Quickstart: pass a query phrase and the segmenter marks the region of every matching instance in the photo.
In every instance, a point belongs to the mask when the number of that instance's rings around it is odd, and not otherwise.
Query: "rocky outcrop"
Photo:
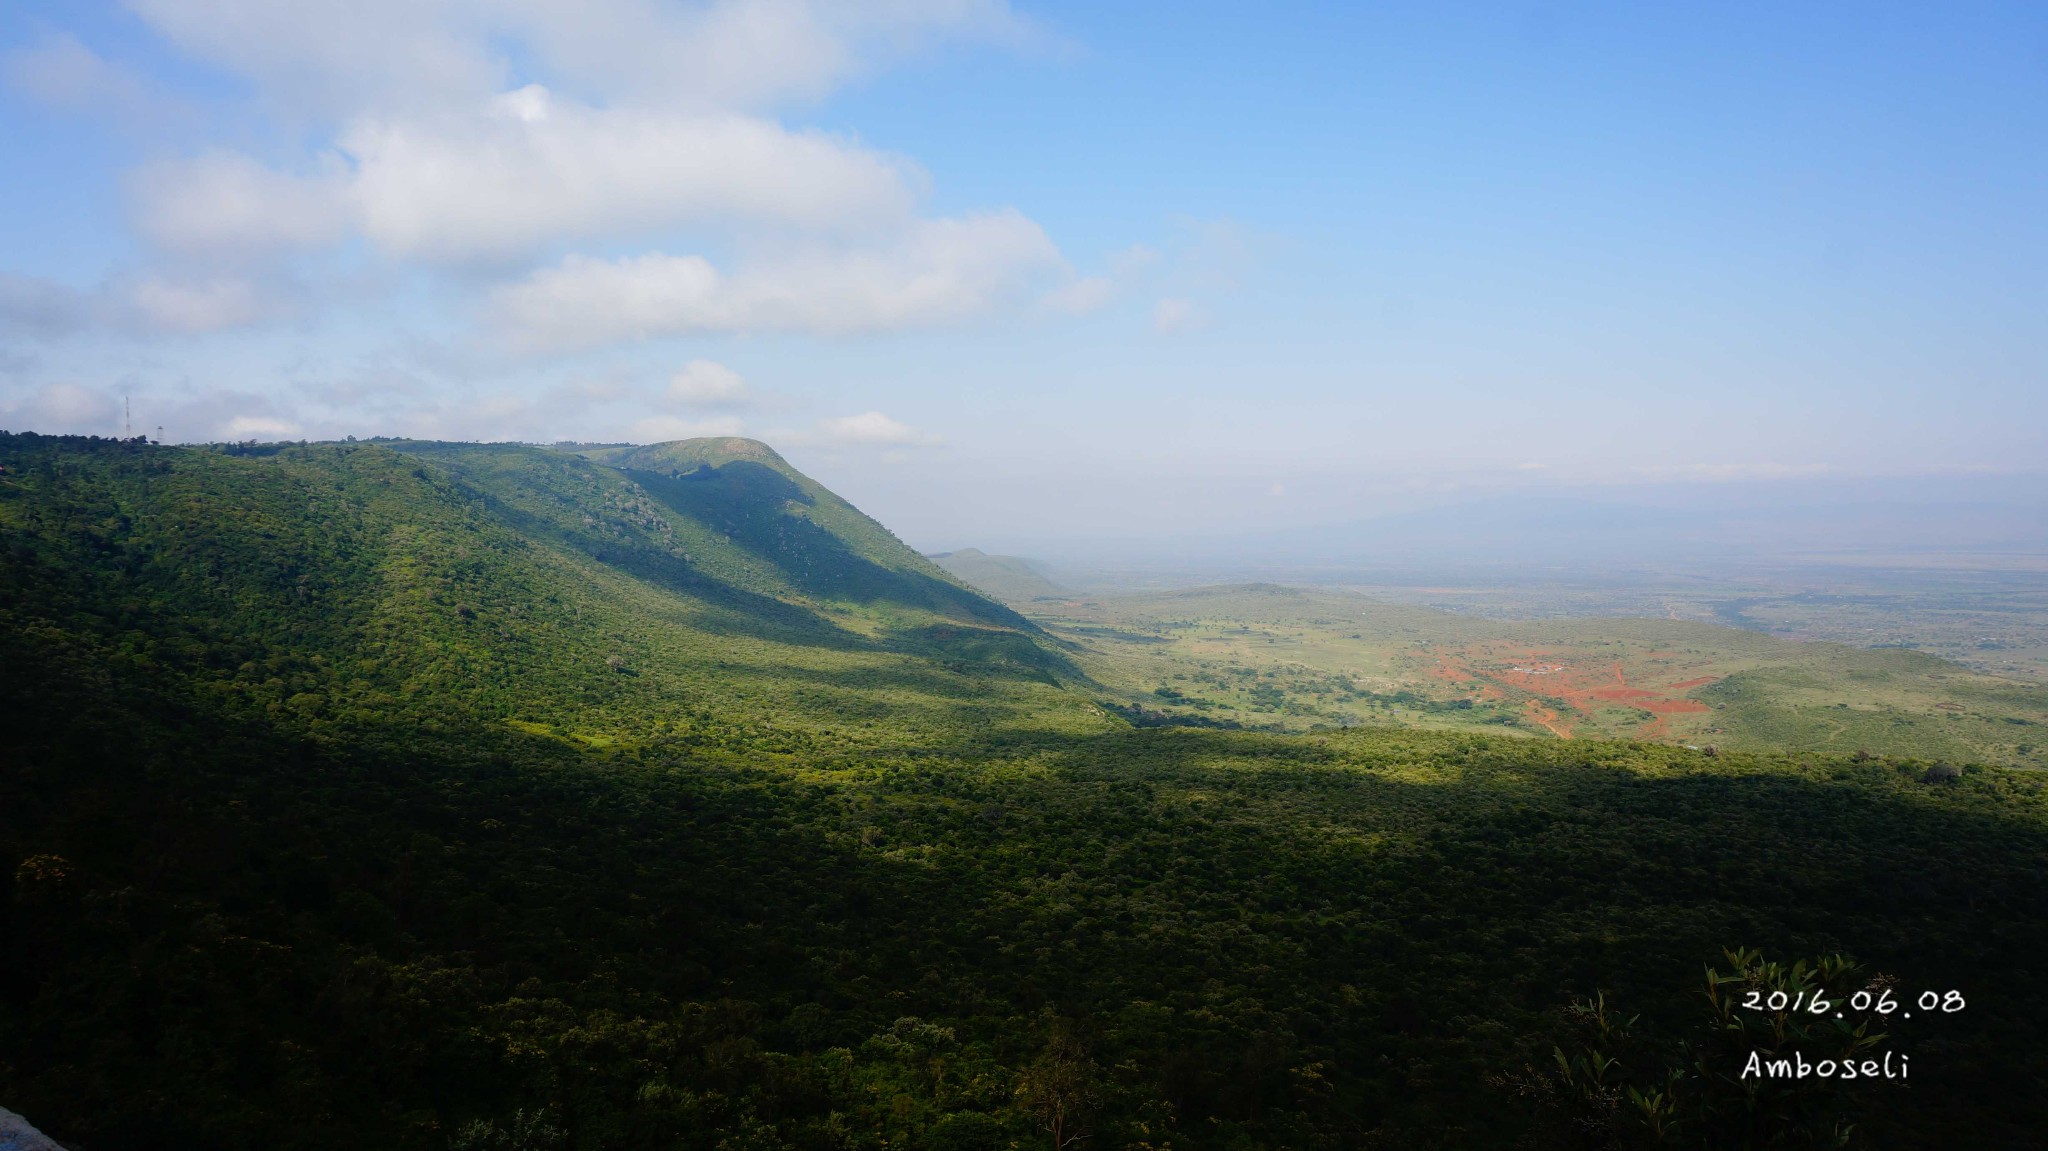
[[[62,1147],[37,1130],[23,1117],[5,1108],[0,1106],[0,1151],[65,1151]]]

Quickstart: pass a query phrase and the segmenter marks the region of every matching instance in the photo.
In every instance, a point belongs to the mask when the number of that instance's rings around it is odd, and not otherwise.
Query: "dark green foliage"
[[[1139,704],[1122,704],[1112,700],[1099,700],[1098,704],[1105,710],[1121,717],[1132,726],[1138,728],[1171,727],[1193,727],[1226,730],[1239,730],[1243,726],[1234,720],[1220,720],[1198,714],[1151,709]]]
[[[966,588],[941,568],[907,548],[883,526],[794,469],[764,443],[737,438],[691,440],[647,447],[599,450],[586,454],[624,471],[659,501],[701,524],[778,574],[786,585],[808,595],[856,602],[913,605],[959,621],[1034,630],[1020,615]]]
[[[421,445],[288,448],[262,457],[8,436],[0,458],[0,1099],[79,1151],[161,1148],[701,1148],[1280,1147],[1586,1145],[1565,1100],[1672,1116],[1671,1146],[1721,1146],[1730,1061],[1748,1038],[1703,1032],[1700,967],[1738,940],[1781,954],[1851,954],[1906,988],[1963,988],[1971,1009],[1890,1029],[1885,1042],[1914,1055],[1913,1088],[1794,1099],[1785,1131],[1851,1122],[1874,1147],[2028,1146],[2047,1125],[2036,958],[2048,950],[2048,810],[2027,775],[1972,768],[1944,787],[1921,783],[1927,765],[1363,729],[1303,736],[1180,727],[1137,730],[1065,688],[1057,649],[972,602],[787,579],[772,546],[732,550],[629,473],[559,453]],[[1636,1017],[1623,1070],[1579,1095],[1591,1050],[1557,1005],[1598,991]],[[1539,1107],[1513,1086],[1565,1056]],[[1737,981],[1808,978],[1739,956]],[[885,569],[880,541],[846,547]]]
[[[1728,969],[1707,968],[1693,1019],[1660,1033],[1642,1026],[1640,1016],[1622,1017],[1601,994],[1575,1001],[1563,1011],[1565,1027],[1546,1064],[1500,1080],[1533,1103],[1538,1120],[1533,1139],[1540,1144],[1601,1148],[1677,1147],[1734,1148],[1849,1146],[1855,1139],[1856,1119],[1882,1090],[1905,1090],[1911,1059],[1893,1060],[1886,1028],[1900,1021],[1895,983],[1838,955],[1784,965],[1739,948],[1726,954]],[[1773,1071],[1825,1068],[1829,1077],[1780,1078]],[[1846,1063],[1855,1075],[1840,1075]]]

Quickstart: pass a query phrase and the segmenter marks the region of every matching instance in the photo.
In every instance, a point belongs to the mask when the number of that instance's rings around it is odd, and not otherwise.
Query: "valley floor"
[[[1881,751],[2021,767],[2048,767],[2048,684],[1983,674],[1910,650],[1791,640],[1707,623],[1603,617],[1505,620],[1395,604],[1353,593],[1271,585],[1244,585],[1108,597],[1036,598],[1022,605],[1042,626],[1086,652],[1084,664],[1167,722],[1220,723],[1284,731],[1368,724],[1565,738],[1619,738],[1704,747],[1830,752]]]

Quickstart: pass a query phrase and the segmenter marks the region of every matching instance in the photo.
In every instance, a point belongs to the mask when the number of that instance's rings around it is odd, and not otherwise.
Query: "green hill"
[[[1036,694],[1078,674],[1015,613],[958,585],[853,509],[794,473],[736,460],[677,479],[535,448],[422,443],[288,447],[251,454],[127,448],[91,450],[11,439],[6,511],[36,563],[21,575],[52,611],[99,612],[95,626],[147,637],[146,659],[218,678],[217,691],[301,709],[319,723],[392,694],[494,717],[627,736],[689,709],[811,727],[842,698],[950,701],[963,677],[992,682],[994,695],[1036,712]],[[270,699],[288,680],[242,669],[245,662],[320,660],[319,689]],[[72,534],[45,535],[55,507],[76,527]]]
[[[1095,1148],[1647,1146],[1650,1120],[1675,1124],[1677,1146],[1826,1145],[1843,1122],[1880,1147],[2029,1146],[2048,1125],[2037,956],[2048,950],[2048,799],[2032,773],[1886,757],[1694,752],[1668,746],[1368,728],[1298,735],[1131,725],[1111,712],[1053,639],[949,578],[759,445],[734,441],[577,451],[407,442],[202,448],[0,433],[0,1103],[75,1149],[968,1149],[1047,1146],[1050,1112]],[[1829,1024],[1716,1011],[1700,992],[1707,963],[1760,990],[1816,979],[1839,998],[1881,972],[1903,997],[1957,990],[1968,1010],[1860,1020],[1913,1060],[1913,1083],[1741,1084],[1745,1047],[1852,1043]],[[1740,945],[1784,959],[1851,953],[1867,967],[1810,977],[1722,957]],[[1612,1018],[1571,1008],[1599,992]]]
[[[773,573],[777,592],[903,612],[911,618],[1031,630],[1022,618],[964,587],[941,568],[908,548],[883,526],[785,463],[768,445],[742,438],[692,440],[642,447],[585,452],[583,456],[618,469],[662,505],[702,526],[712,537],[697,540],[707,563],[736,550]],[[734,568],[730,578],[746,579]]]
[[[1066,597],[1073,593],[1051,579],[1033,562],[1025,558],[988,554],[973,547],[931,555],[930,560],[957,578],[991,596],[1010,604],[1028,603],[1033,600]]]

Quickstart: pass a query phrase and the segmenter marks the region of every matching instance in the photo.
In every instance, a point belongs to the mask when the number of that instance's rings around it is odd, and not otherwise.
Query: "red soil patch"
[[[1436,666],[1431,673],[1438,678],[1451,682],[1462,682],[1478,678],[1463,663],[1456,663],[1439,653]]]
[[[1638,688],[1619,687],[1596,690],[1590,693],[1591,698],[1605,700],[1643,699],[1656,697],[1656,692]]]
[[[1631,686],[1623,662],[1574,666],[1573,657],[1588,653],[1572,650],[1487,644],[1430,651],[1434,665],[1429,674],[1440,681],[1481,684],[1474,694],[1483,699],[1511,699],[1525,692],[1538,698],[1521,700],[1527,718],[1559,738],[1573,738],[1573,729],[1601,707],[1617,703],[1639,709],[1651,716],[1634,728],[1633,739],[1669,739],[1672,717],[1711,712],[1710,706],[1681,696],[1682,692],[1718,681],[1719,676],[1703,676],[1655,688]],[[1651,652],[1650,656],[1682,660],[1679,652]],[[1686,674],[1675,667],[1661,674]]]

